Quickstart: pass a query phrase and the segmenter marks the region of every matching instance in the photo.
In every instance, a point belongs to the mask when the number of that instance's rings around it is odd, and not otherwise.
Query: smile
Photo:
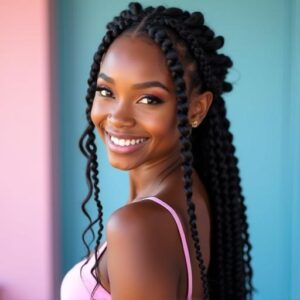
[[[131,139],[120,139],[114,136],[109,136],[111,141],[116,145],[124,147],[134,145],[139,144],[145,141],[146,139],[147,138]]]
[[[110,150],[114,152],[124,153],[128,153],[133,152],[141,148],[146,142],[149,138],[144,137],[134,138],[123,138],[117,137],[106,132],[106,136]]]

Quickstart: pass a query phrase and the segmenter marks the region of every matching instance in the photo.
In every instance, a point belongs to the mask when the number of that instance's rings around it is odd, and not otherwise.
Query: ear
[[[207,91],[201,94],[196,93],[191,95],[189,104],[188,115],[189,122],[192,126],[193,123],[193,127],[197,127],[203,120],[208,112],[213,100],[213,93],[209,91]]]

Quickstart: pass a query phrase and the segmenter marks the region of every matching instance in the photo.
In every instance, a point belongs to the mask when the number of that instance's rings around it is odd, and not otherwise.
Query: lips
[[[134,152],[144,146],[147,141],[150,138],[146,137],[136,136],[114,133],[109,132],[105,131],[106,135],[106,140],[110,150],[114,152],[123,153],[129,153]]]

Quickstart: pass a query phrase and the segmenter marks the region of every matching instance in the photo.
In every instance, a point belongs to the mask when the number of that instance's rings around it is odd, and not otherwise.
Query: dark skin
[[[193,299],[203,299],[203,294],[200,274],[188,223],[187,209],[181,171],[179,134],[177,128],[175,87],[166,64],[165,58],[159,47],[147,38],[125,33],[114,41],[103,58],[97,83],[98,89],[95,96],[91,113],[92,120],[99,134],[106,146],[109,160],[112,166],[129,171],[130,191],[128,202],[111,215],[106,228],[107,248],[101,257],[99,268],[99,278],[104,288],[110,292],[113,300],[158,299],[185,299],[187,291],[187,273],[183,249],[177,227],[170,213],[164,208],[150,200],[140,200],[148,196],[156,196],[171,206],[178,214],[182,222],[191,256],[193,279]],[[192,177],[193,183],[193,201],[196,205],[197,225],[200,236],[202,254],[207,268],[210,260],[210,224],[208,196],[204,186],[194,170]],[[190,91],[188,95],[189,106],[188,117],[190,122],[197,120],[199,125],[207,113],[213,98],[210,92],[200,94]],[[143,139],[135,151],[121,152],[112,145],[109,134],[123,140]],[[189,79],[185,77],[186,84],[189,88]]]

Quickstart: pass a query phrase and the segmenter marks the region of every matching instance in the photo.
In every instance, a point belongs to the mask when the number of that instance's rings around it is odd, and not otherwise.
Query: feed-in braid
[[[233,136],[229,131],[229,122],[225,116],[226,114],[224,101],[220,96],[212,106],[206,118],[199,128],[193,132],[193,140],[203,141],[194,150],[194,156],[198,157],[195,164],[196,169],[200,175],[209,191],[212,202],[212,232],[211,259],[209,271],[209,285],[214,299],[245,299],[251,298],[253,287],[251,282],[252,276],[249,236],[245,209],[244,198],[241,191],[239,173],[237,166],[238,159],[234,156],[235,149],[232,143]],[[226,191],[224,193],[224,185],[227,185]],[[204,147],[204,141],[208,141]],[[229,297],[230,293],[234,296]],[[233,232],[229,234],[230,229]],[[225,290],[225,298],[223,296]]]
[[[213,31],[204,24],[204,16],[199,12],[190,13],[177,8],[167,8],[163,6],[142,8],[139,3],[131,3],[128,10],[124,10],[107,25],[108,30],[94,57],[88,82],[89,87],[86,98],[88,106],[86,112],[88,125],[80,140],[80,150],[88,158],[86,173],[89,191],[82,205],[82,209],[90,222],[82,237],[84,243],[88,250],[87,259],[89,259],[90,251],[85,239],[86,232],[93,231],[92,226],[98,222],[99,226],[95,249],[95,263],[91,271],[97,282],[93,294],[100,281],[98,274],[99,259],[97,254],[102,235],[102,207],[99,197],[98,178],[98,169],[95,140],[90,114],[96,88],[96,83],[102,57],[116,37],[126,31],[144,34],[158,44],[165,55],[168,66],[176,87],[178,128],[180,135],[183,178],[183,184],[186,198],[190,229],[199,266],[203,289],[205,299],[251,299],[253,290],[252,281],[251,254],[251,245],[249,241],[248,226],[246,215],[246,209],[239,176],[238,161],[234,154],[233,137],[229,130],[230,124],[226,117],[225,103],[220,94],[230,91],[232,87],[225,79],[232,62],[228,56],[218,53],[224,42],[224,38],[220,36],[216,37]],[[194,204],[192,200],[192,166],[200,176],[209,194],[211,210],[211,258],[207,273],[201,251]],[[182,78],[185,70],[191,79],[190,89],[195,89],[200,93],[208,90],[214,93],[213,101],[207,115],[198,128],[193,128],[191,137],[187,114],[188,110],[186,84]],[[93,191],[98,210],[98,216],[96,220],[92,221],[86,209],[86,205],[92,195]]]
[[[216,53],[217,50],[223,46],[224,38],[220,36],[215,38],[213,31],[204,26],[203,34],[201,39],[197,39],[190,33],[192,27],[199,27],[204,21],[202,13],[197,12],[188,17],[184,22],[177,22],[164,19],[161,23],[168,24],[171,28],[176,29],[181,39],[186,41],[186,49],[193,54],[198,64],[198,68],[203,75],[200,76],[202,84],[199,84],[202,90],[208,89],[214,92],[214,103],[211,109],[213,111],[215,106],[219,111],[216,115],[216,121],[220,123],[219,128],[210,138],[211,142],[216,144],[216,149],[218,164],[217,172],[221,183],[220,188],[216,184],[215,190],[217,203],[216,208],[219,212],[216,217],[219,237],[218,240],[219,249],[226,249],[217,255],[219,261],[218,265],[222,267],[222,258],[226,262],[227,268],[219,268],[220,280],[218,280],[220,293],[217,299],[244,299],[248,294],[250,298],[253,288],[251,282],[252,274],[252,270],[250,266],[251,259],[250,252],[251,246],[249,242],[248,225],[246,221],[244,198],[241,194],[240,180],[238,175],[237,160],[234,154],[235,149],[232,143],[233,137],[229,130],[229,122],[226,118],[225,104],[220,94],[231,90],[232,88],[230,84],[224,81],[228,68],[232,66],[232,61],[225,55]],[[220,201],[220,197],[217,192],[221,187],[222,193],[222,199],[228,199]],[[224,217],[223,223],[220,222],[220,209]],[[223,236],[220,235],[222,227],[224,231]],[[189,30],[183,26],[188,23]],[[213,146],[211,152],[206,152],[214,154],[214,148]],[[220,241],[225,241],[221,248]],[[193,84],[197,85],[197,80],[194,80]],[[206,118],[210,120],[210,113]],[[226,297],[224,293],[226,285]],[[213,162],[215,158],[208,161]],[[214,281],[213,276],[210,281]]]
[[[184,70],[179,60],[178,55],[172,43],[165,30],[160,29],[153,26],[148,26],[148,35],[160,46],[165,55],[167,63],[175,85],[177,100],[177,109],[178,129],[180,133],[181,151],[182,164],[184,188],[188,208],[187,209],[189,217],[189,223],[193,240],[200,271],[200,276],[203,282],[203,286],[205,299],[209,299],[206,274],[206,270],[202,254],[200,248],[200,243],[196,220],[197,220],[195,212],[195,205],[192,200],[192,166],[193,158],[191,149],[192,148],[189,136],[190,134],[190,128],[187,115],[188,109],[188,104],[187,97],[185,92],[186,88],[185,82],[183,78]]]
[[[226,155],[226,165],[228,169],[228,174],[234,174],[230,178],[228,185],[229,186],[232,198],[232,203],[231,208],[233,227],[233,234],[238,235],[234,240],[236,243],[233,248],[235,252],[235,258],[234,262],[237,264],[237,268],[241,267],[241,261],[246,260],[247,262],[243,270],[246,278],[248,279],[252,277],[252,270],[249,266],[251,262],[251,257],[250,252],[252,247],[249,241],[248,225],[245,218],[246,208],[244,201],[244,196],[242,195],[242,191],[240,183],[239,171],[237,165],[238,159],[234,156],[235,148],[232,143],[233,137],[229,130],[230,123],[226,117],[226,109],[224,100],[220,96],[219,101],[219,116],[222,121],[221,128],[223,128],[223,151]],[[251,281],[247,280],[248,285],[245,286],[245,290],[248,291],[252,289]],[[243,234],[241,235],[237,232],[237,228],[242,228]],[[236,278],[235,283],[240,281],[242,277]]]
[[[95,142],[95,135],[93,131],[95,126],[92,122],[90,114],[91,112],[93,100],[95,95],[97,78],[100,68],[100,64],[102,57],[116,37],[120,35],[127,27],[131,25],[130,18],[132,15],[132,10],[125,10],[121,13],[123,17],[118,17],[114,19],[114,21],[107,24],[108,31],[103,38],[102,42],[94,56],[89,78],[87,82],[89,86],[87,91],[86,102],[87,102],[86,117],[88,122],[88,126],[80,138],[79,143],[79,147],[81,151],[88,159],[86,171],[86,177],[89,190],[88,193],[81,206],[82,210],[89,220],[89,224],[82,234],[82,240],[87,249],[86,261],[81,267],[81,273],[83,267],[87,264],[90,258],[90,248],[86,241],[86,235],[90,230],[94,241],[93,224],[99,223],[98,233],[94,249],[95,263],[91,271],[92,276],[94,277],[98,286],[99,282],[97,265],[98,267],[99,261],[98,252],[102,236],[103,224],[103,208],[100,200],[99,199],[99,194],[100,190],[98,186],[99,184],[98,176],[97,148]],[[98,216],[93,222],[86,208],[87,205],[93,193],[95,188],[94,197],[97,206]],[[96,285],[91,296],[92,298],[97,286]],[[87,139],[86,143],[84,145],[84,139]]]
[[[224,212],[223,228],[224,232],[223,236],[225,237],[223,244],[224,251],[224,255],[223,255],[226,266],[224,274],[224,278],[226,289],[226,293],[229,299],[234,297],[233,287],[233,283],[234,267],[233,269],[234,258],[232,253],[233,249],[233,245],[234,241],[232,236],[233,234],[233,230],[231,216],[231,209],[229,201],[231,200],[229,193],[228,176],[229,176],[226,159],[226,153],[223,152],[223,140],[222,131],[218,129],[222,128],[222,124],[220,124],[220,118],[216,117],[215,119],[216,125],[214,134],[214,138],[216,143],[215,147],[215,151],[218,163],[218,170],[220,181],[220,188],[222,192],[222,204]],[[218,98],[214,100],[218,102]]]

